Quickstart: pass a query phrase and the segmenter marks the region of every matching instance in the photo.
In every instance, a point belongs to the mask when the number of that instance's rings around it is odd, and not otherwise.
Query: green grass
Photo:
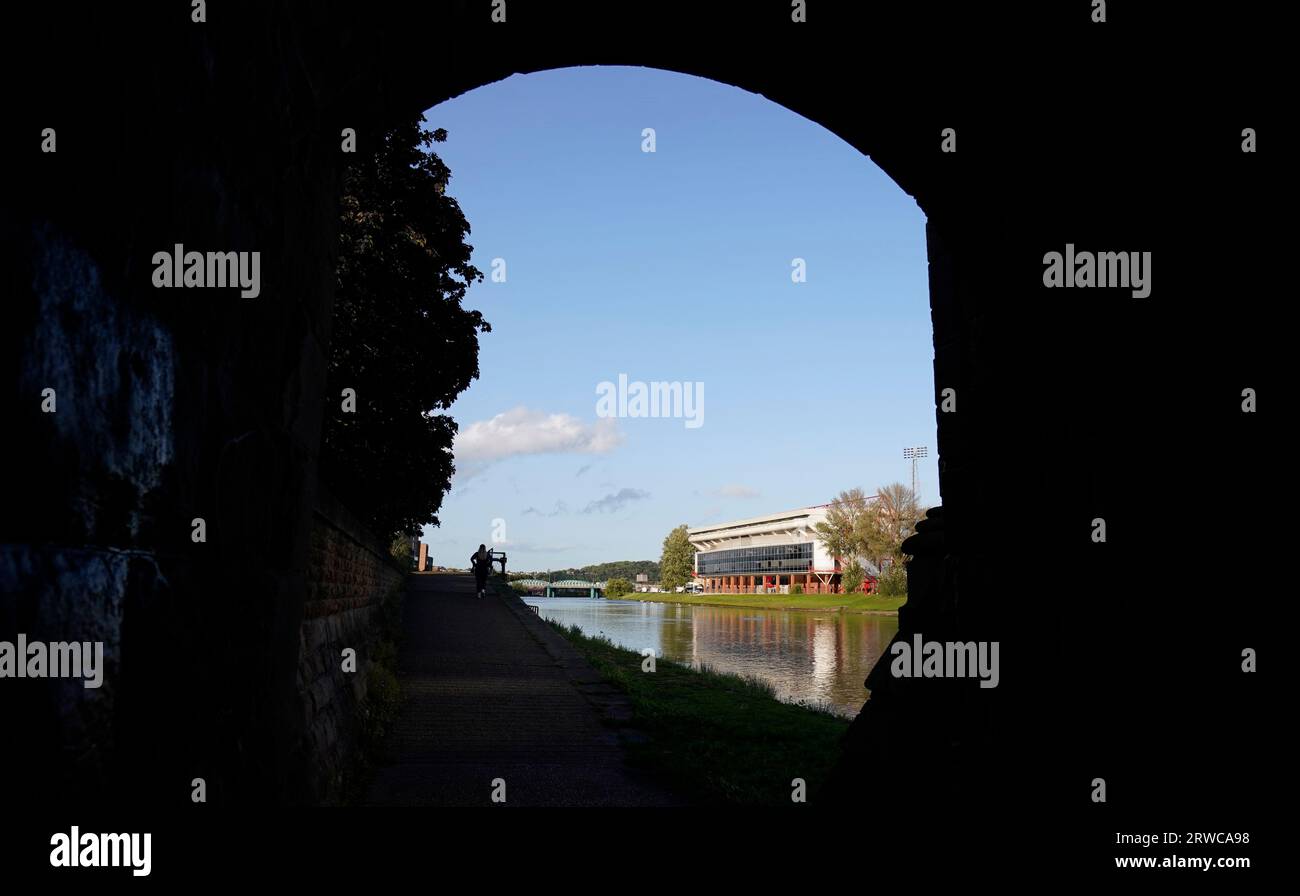
[[[906,600],[906,596],[886,596],[854,594],[708,594],[662,593],[634,593],[612,599],[713,606],[740,607],[762,609],[793,609],[871,613],[895,613]]]
[[[816,803],[818,789],[838,760],[849,721],[824,709],[780,703],[767,683],[708,670],[698,671],[659,658],[654,673],[642,672],[642,655],[616,646],[607,639],[585,636],[577,626],[552,625],[580,650],[600,675],[628,695],[633,707],[631,726],[649,736],[645,741],[629,745],[629,760],[658,774],[669,786],[696,802],[707,805],[792,806],[792,779],[803,778],[809,803]]]

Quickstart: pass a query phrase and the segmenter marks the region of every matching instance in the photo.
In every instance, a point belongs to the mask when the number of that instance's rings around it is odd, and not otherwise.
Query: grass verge
[[[653,673],[642,671],[643,656],[604,639],[584,635],[579,627],[551,624],[581,652],[601,676],[628,695],[634,711],[630,726],[649,736],[629,745],[629,761],[658,774],[664,782],[694,801],[706,805],[792,806],[793,779],[802,778],[810,804],[840,756],[842,740],[850,721],[828,711],[779,702],[767,683],[705,669],[701,671],[659,659]]]

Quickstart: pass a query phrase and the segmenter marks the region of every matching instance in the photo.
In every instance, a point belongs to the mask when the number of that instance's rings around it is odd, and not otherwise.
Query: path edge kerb
[[[637,737],[629,725],[633,715],[632,703],[625,693],[606,681],[577,649],[539,615],[510,587],[498,581],[489,583],[494,592],[516,616],[524,628],[544,649],[588,703],[592,705],[605,725],[619,729],[620,733]]]

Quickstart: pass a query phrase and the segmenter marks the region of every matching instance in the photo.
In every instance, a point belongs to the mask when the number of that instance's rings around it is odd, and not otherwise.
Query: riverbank
[[[632,593],[615,598],[607,595],[608,599],[696,605],[781,610],[813,610],[823,612],[847,612],[896,616],[899,608],[907,600],[906,596],[891,597],[859,594],[696,594],[674,593]]]
[[[827,711],[779,702],[771,687],[761,682],[706,670],[700,671],[659,658],[654,672],[642,671],[643,658],[639,653],[616,646],[607,639],[587,636],[577,627],[551,623],[586,659],[604,679],[627,695],[634,710],[627,727],[647,735],[628,746],[629,760],[659,776],[669,785],[705,805],[791,806],[792,779],[804,779],[808,803],[815,802],[817,791],[836,763],[850,721]]]

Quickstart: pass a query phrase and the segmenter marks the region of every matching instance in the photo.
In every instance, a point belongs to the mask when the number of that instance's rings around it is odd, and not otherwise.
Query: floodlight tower
[[[924,446],[910,447],[903,449],[904,458],[912,460],[912,492],[919,505],[919,497],[917,493],[917,460],[928,456],[928,448]]]

